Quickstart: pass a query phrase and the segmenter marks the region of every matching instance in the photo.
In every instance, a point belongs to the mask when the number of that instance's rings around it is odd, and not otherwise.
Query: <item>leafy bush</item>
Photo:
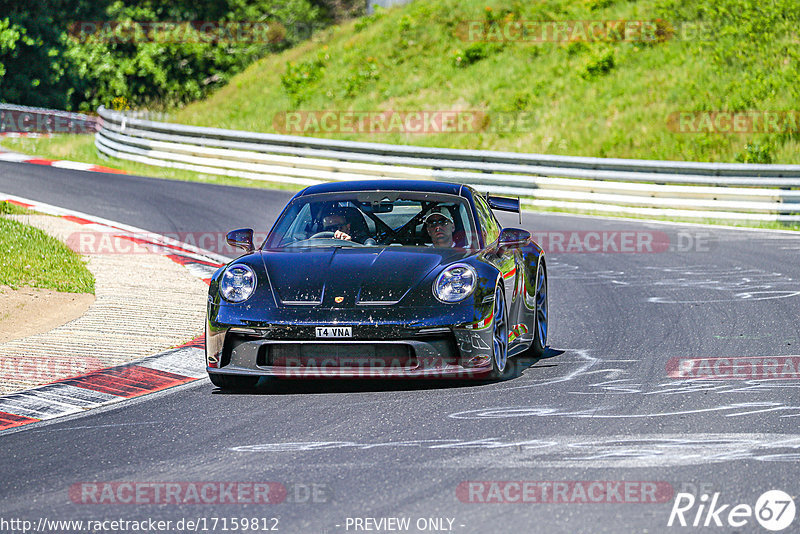
[[[458,49],[453,52],[452,57],[453,64],[457,67],[461,68],[465,68],[489,56],[497,47],[497,45],[485,42],[475,42],[463,50]]]
[[[511,102],[512,109],[516,111],[521,111],[526,109],[532,104],[533,100],[533,96],[530,92],[524,91],[517,91],[513,96]]]
[[[383,17],[385,13],[383,9],[379,6],[375,6],[372,14],[360,18],[356,22],[354,26],[355,31],[359,32],[370,26]]]
[[[314,59],[309,61],[298,63],[288,62],[286,71],[281,77],[281,84],[287,94],[293,102],[295,106],[302,102],[311,86],[312,86],[324,76],[326,62],[329,58],[328,54],[321,53]]]
[[[34,41],[30,38],[26,36],[26,30],[15,24],[11,24],[8,18],[0,19],[0,60],[3,55],[16,49],[18,44],[29,45],[33,45]],[[0,83],[6,72],[4,64],[0,61]],[[1,82],[0,87],[2,87]]]
[[[568,44],[566,48],[569,57],[580,55],[590,49],[589,45],[583,41],[573,41]]]
[[[584,0],[588,8],[593,11],[597,10],[601,10],[610,7],[614,4],[614,0]]]
[[[380,75],[380,71],[377,64],[377,60],[373,57],[367,57],[363,64],[356,66],[353,70],[343,81],[344,93],[345,97],[351,97],[360,93],[369,82],[379,79]]]
[[[399,39],[398,46],[403,49],[407,48],[415,43],[413,39],[416,25],[416,21],[408,15],[403,15],[398,22],[398,33]]]
[[[313,4],[318,7],[326,19],[336,21],[364,15],[366,10],[366,2],[363,0],[314,0]]]
[[[327,23],[355,2],[340,0],[178,0],[166,3],[143,0],[39,0],[21,3],[16,0],[0,0],[0,12],[6,17],[0,20],[0,86],[3,100],[14,103],[68,109],[92,110],[101,105],[109,106],[113,98],[124,98],[135,107],[163,107],[183,104],[203,97],[260,57],[282,50],[310,37],[314,28]],[[192,25],[190,21],[212,21],[234,29],[216,39]],[[237,21],[268,25],[267,33],[237,34]],[[177,23],[154,34],[140,23],[154,23],[168,21]],[[91,25],[75,25],[75,21],[108,21],[94,30]]]
[[[78,82],[72,70],[62,57],[66,46],[66,31],[72,20],[99,20],[102,16],[102,10],[91,0],[38,0],[34,2],[20,2],[16,0],[0,0],[0,13],[3,17],[0,23],[0,71],[0,100],[15,103],[35,106],[65,108],[69,106],[71,97]]]
[[[756,143],[749,143],[745,145],[744,152],[740,152],[735,155],[735,161],[741,163],[747,163],[768,164],[773,163],[773,146],[769,143],[760,144]]]
[[[614,51],[610,49],[601,49],[594,52],[588,59],[581,74],[582,77],[587,80],[591,80],[608,73],[615,67],[615,62]]]

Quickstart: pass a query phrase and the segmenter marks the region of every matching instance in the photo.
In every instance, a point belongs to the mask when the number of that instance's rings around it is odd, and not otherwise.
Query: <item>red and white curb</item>
[[[103,166],[66,160],[53,160],[12,152],[8,152],[0,151],[0,161],[35,164],[49,166],[63,169],[120,174],[127,174],[127,172],[122,170]]]
[[[137,397],[198,380],[206,376],[203,347],[205,342],[201,336],[189,344],[141,360],[137,362],[91,372],[87,374],[61,380],[18,393],[0,396],[0,431],[28,424],[83,412],[87,410]]]
[[[197,380],[206,376],[204,357],[204,338],[201,336],[184,345],[134,362],[63,379],[25,391],[0,396],[0,431],[58,417],[82,412],[86,410],[140,396]],[[208,282],[215,271],[230,260],[226,257],[137,228],[94,216],[11,195],[0,193],[0,200],[84,225],[87,231],[108,233],[117,238],[131,239],[141,246],[151,247],[153,254],[161,254],[188,269],[190,273]]]

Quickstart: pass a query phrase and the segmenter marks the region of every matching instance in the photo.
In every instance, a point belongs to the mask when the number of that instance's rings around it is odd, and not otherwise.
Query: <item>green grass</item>
[[[26,214],[30,211],[3,201],[0,205],[0,284],[17,290],[21,285],[72,293],[94,293],[94,278],[78,255],[56,239],[49,236],[39,229],[17,222],[1,216],[7,214]]]

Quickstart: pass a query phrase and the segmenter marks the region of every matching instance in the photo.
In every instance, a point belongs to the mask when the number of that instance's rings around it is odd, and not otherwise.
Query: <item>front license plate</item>
[[[327,326],[325,327],[316,327],[316,338],[352,338],[352,327],[345,327]]]

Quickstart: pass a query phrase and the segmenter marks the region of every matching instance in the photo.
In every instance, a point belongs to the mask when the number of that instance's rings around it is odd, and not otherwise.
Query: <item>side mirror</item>
[[[230,246],[243,249],[247,252],[251,252],[254,251],[253,238],[253,230],[248,228],[246,229],[239,229],[229,232],[226,237],[226,241]]]
[[[505,228],[501,230],[498,240],[498,250],[515,248],[519,248],[530,242],[531,238],[531,234],[527,230],[515,228]]]

